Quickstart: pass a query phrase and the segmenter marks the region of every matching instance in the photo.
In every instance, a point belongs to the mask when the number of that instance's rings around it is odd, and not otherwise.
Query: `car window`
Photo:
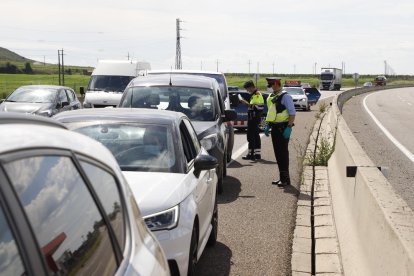
[[[184,153],[188,164],[189,163],[197,156],[196,150],[193,143],[190,135],[186,126],[184,122],[181,122],[180,127],[180,132],[181,138],[183,145]]]
[[[105,170],[87,162],[81,161],[81,164],[99,199],[101,203],[105,210],[106,214],[109,219],[113,229],[114,233],[116,236],[121,250],[125,249],[124,248],[125,238],[125,223],[123,215],[123,210],[121,202],[120,195],[117,184],[115,180],[114,176]]]
[[[69,99],[69,102],[71,102],[75,101],[75,96],[73,91],[72,90],[68,90],[68,88],[66,91],[68,99]]]
[[[283,90],[284,90],[291,95],[304,95],[305,93],[303,89],[302,88],[288,87],[284,87]]]
[[[23,266],[21,258],[14,238],[10,228],[7,222],[2,209],[0,207],[0,275],[26,275],[24,266]]]
[[[217,111],[215,110],[213,90],[208,88],[190,87],[168,86],[149,86],[147,87],[133,87],[127,88],[121,101],[120,107],[149,108],[181,112],[188,116],[191,120],[202,121],[214,121]]]
[[[66,94],[64,90],[60,90],[58,96],[59,102],[63,103],[64,102],[68,102],[68,99]]]
[[[183,120],[187,128],[189,134],[191,138],[191,141],[194,147],[196,155],[200,152],[201,148],[200,142],[199,141],[197,137],[197,135],[191,123],[186,119]]]
[[[54,274],[70,275],[74,274],[81,275],[102,275],[115,273],[117,266],[107,227],[94,201],[81,176],[70,157],[60,156],[38,156],[21,159],[5,164],[6,170],[11,182],[31,224],[32,228],[50,271]]]
[[[90,137],[98,141],[107,147],[115,157],[119,165],[123,171],[142,171],[165,172],[177,172],[175,149],[173,138],[173,134],[170,127],[165,125],[157,125],[149,124],[100,122],[81,123],[67,124],[70,129]]]

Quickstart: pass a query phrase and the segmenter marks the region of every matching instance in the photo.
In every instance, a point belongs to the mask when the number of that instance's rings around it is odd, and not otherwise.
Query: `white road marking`
[[[406,148],[389,132],[379,121],[374,115],[368,108],[366,104],[366,102],[367,98],[374,94],[370,94],[364,98],[363,103],[364,107],[367,112],[378,126],[390,140],[396,147],[400,149],[402,153],[404,153],[414,164],[414,154],[412,153]]]

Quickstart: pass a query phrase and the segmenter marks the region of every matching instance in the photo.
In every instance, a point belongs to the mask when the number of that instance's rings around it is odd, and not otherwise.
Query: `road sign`
[[[359,74],[358,73],[354,73],[353,76],[353,78],[355,81],[359,79]]]

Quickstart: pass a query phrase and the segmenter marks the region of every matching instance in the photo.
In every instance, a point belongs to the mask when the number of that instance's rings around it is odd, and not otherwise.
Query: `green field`
[[[49,84],[58,85],[59,80],[57,74],[0,74],[0,98],[4,98],[17,88],[23,85]],[[65,85],[71,87],[79,94],[79,87],[82,86],[86,88],[90,78],[91,77],[79,74],[65,75]],[[282,83],[286,80],[299,80],[303,82],[318,86],[320,82],[316,76],[308,75],[279,75],[282,79]],[[244,74],[226,74],[228,85],[242,87],[244,82],[250,79],[254,80],[252,75]],[[387,84],[414,84],[414,76],[389,76]],[[343,87],[354,87],[355,83],[350,74],[343,77]],[[258,81],[258,88],[262,91],[266,91],[266,77],[272,75],[261,75]],[[361,76],[357,85],[361,86],[364,82],[371,81],[376,77],[374,76]]]
[[[0,99],[5,97],[12,92],[17,88],[23,85],[36,85],[40,84],[47,85],[59,85],[59,79],[58,75],[38,75],[16,74],[0,74]],[[78,75],[65,75],[65,85],[74,89],[79,94],[79,87],[82,86],[86,88],[90,78],[90,76]]]

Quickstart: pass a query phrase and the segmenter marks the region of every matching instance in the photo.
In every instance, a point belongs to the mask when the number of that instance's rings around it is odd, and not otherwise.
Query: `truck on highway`
[[[321,68],[320,81],[320,90],[340,90],[342,82],[342,70],[337,68]]]
[[[85,95],[83,106],[85,108],[93,108],[106,107],[110,106],[115,107],[119,104],[122,95],[126,87],[133,78],[145,74],[147,70],[151,69],[149,62],[140,62],[129,60],[100,60],[92,73]]]

